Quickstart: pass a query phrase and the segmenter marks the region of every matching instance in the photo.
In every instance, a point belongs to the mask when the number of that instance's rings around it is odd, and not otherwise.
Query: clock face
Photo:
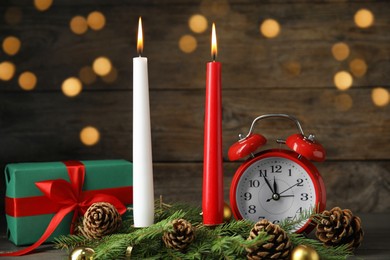
[[[239,178],[234,182],[235,198],[235,207],[241,217],[256,222],[261,219],[267,219],[273,223],[279,223],[285,219],[296,219],[300,214],[315,209],[318,202],[318,188],[315,184],[311,174],[308,173],[307,167],[303,167],[298,159],[292,159],[276,156],[268,157],[266,156],[257,160],[255,159],[241,172]],[[298,231],[307,225],[307,221],[303,221],[294,227],[293,231]]]

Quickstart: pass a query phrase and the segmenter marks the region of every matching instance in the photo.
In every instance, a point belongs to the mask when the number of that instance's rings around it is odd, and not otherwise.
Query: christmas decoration
[[[121,228],[115,233],[100,239],[92,239],[79,235],[71,235],[56,237],[55,242],[57,248],[69,249],[80,246],[93,248],[95,252],[94,259],[143,259],[147,258],[174,259],[247,259],[247,249],[255,250],[261,246],[272,248],[276,244],[280,245],[289,238],[292,246],[307,245],[317,251],[321,259],[345,259],[350,253],[346,246],[325,247],[320,241],[307,238],[300,234],[290,233],[291,227],[305,219],[312,213],[304,212],[293,221],[289,220],[280,222],[280,226],[274,225],[265,225],[269,228],[257,232],[257,236],[252,239],[247,239],[251,230],[255,228],[253,222],[249,220],[233,220],[211,228],[202,224],[201,208],[179,203],[171,205],[164,203],[160,200],[155,203],[155,224],[144,228],[136,228],[132,227],[133,220],[130,215],[124,220]],[[167,247],[162,239],[165,233],[174,231],[173,222],[180,219],[184,219],[192,224],[195,237],[183,251]],[[287,236],[282,235],[284,229]],[[274,233],[280,234],[277,237]]]
[[[83,233],[86,237],[91,238],[100,238],[104,236],[112,233],[116,231],[122,224],[122,220],[121,216],[117,210],[112,204],[104,202],[98,202],[91,205],[85,213],[83,221]]]
[[[229,205],[225,202],[224,205],[223,218],[224,222],[229,222],[232,218],[232,211]]]
[[[234,161],[251,156],[240,165],[233,177],[230,189],[230,203],[235,219],[249,219],[256,222],[260,219],[267,219],[273,223],[279,223],[284,219],[296,217],[306,210],[316,209],[317,213],[323,211],[326,203],[326,190],[320,173],[311,161],[321,162],[325,160],[325,150],[312,134],[305,136],[300,123],[295,117],[287,114],[265,114],[254,119],[247,135],[239,135],[239,140],[229,148],[228,156],[230,160]],[[289,136],[285,140],[279,139],[275,141],[281,146],[276,149],[267,149],[257,153],[258,149],[264,146],[268,140],[262,135],[254,132],[255,123],[270,118],[287,119],[294,122],[299,132]],[[309,218],[294,226],[292,231],[299,233],[308,233],[314,228]],[[282,148],[283,143],[288,149]]]
[[[176,219],[172,221],[172,230],[164,233],[162,238],[164,243],[166,247],[181,251],[185,249],[194,239],[195,238],[194,231],[193,227],[192,227],[191,223],[183,219]]]
[[[132,164],[124,160],[96,160],[94,161],[76,161],[8,164],[5,171],[6,180],[6,216],[9,233],[9,238],[15,245],[26,245],[36,243],[49,227],[57,236],[70,233],[75,229],[71,226],[78,221],[65,213],[64,209],[70,209],[70,203],[74,206],[74,211],[84,213],[94,201],[95,194],[107,195],[120,201],[123,206],[121,213],[126,211],[125,205],[132,205]],[[54,214],[61,214],[63,220],[56,226],[49,226]],[[53,241],[54,236],[46,238],[46,242]],[[108,201],[109,199],[102,199],[99,195],[99,201]],[[111,182],[106,182],[109,175]],[[35,226],[33,231],[31,225]]]
[[[292,250],[291,255],[291,260],[320,260],[320,258],[317,252],[312,247],[304,245],[298,245]]]
[[[288,259],[292,246],[291,242],[286,232],[278,225],[273,224],[267,220],[263,219],[256,223],[250,232],[248,240],[252,240],[256,238],[260,232],[265,232],[267,235],[267,239],[265,243],[257,246],[246,248],[247,252],[248,252],[247,257],[249,259]]]
[[[93,249],[86,247],[77,247],[73,249],[69,255],[69,260],[93,260],[94,258],[94,253],[95,253]]]
[[[351,249],[359,247],[362,241],[364,233],[363,232],[360,218],[356,216],[348,209],[341,210],[338,206],[328,211],[326,210],[317,218],[318,224],[316,230],[316,235],[318,239],[324,243],[324,245],[328,246],[345,245]]]

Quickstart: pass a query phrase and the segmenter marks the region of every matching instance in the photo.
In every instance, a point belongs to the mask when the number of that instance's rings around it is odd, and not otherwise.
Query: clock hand
[[[267,185],[270,189],[272,193],[275,193],[270,184],[268,180],[265,176],[263,176]]]
[[[273,189],[274,193],[278,193],[277,190],[277,186],[275,178],[275,177],[274,175]]]
[[[285,197],[294,197],[294,195],[292,194],[290,195],[280,195],[276,198],[278,199],[276,199],[273,197],[270,198],[265,201],[268,202],[272,200],[278,200],[280,199],[278,198]]]
[[[282,194],[295,186],[299,184],[299,182],[297,182],[297,183],[291,186],[280,193],[279,194],[279,195]]]

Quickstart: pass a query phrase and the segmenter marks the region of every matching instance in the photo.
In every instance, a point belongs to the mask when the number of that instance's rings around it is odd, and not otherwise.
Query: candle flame
[[[215,23],[213,23],[212,26],[212,33],[211,50],[211,54],[213,58],[213,60],[215,60],[217,55],[217,39],[216,34]]]
[[[140,56],[143,51],[143,37],[142,24],[142,20],[140,16],[139,18],[138,25],[138,29],[137,46],[137,51]]]

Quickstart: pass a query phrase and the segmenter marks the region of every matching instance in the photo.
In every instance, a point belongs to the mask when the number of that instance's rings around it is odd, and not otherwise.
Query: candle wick
[[[214,63],[216,60],[216,55],[214,54],[212,55],[213,61]]]

